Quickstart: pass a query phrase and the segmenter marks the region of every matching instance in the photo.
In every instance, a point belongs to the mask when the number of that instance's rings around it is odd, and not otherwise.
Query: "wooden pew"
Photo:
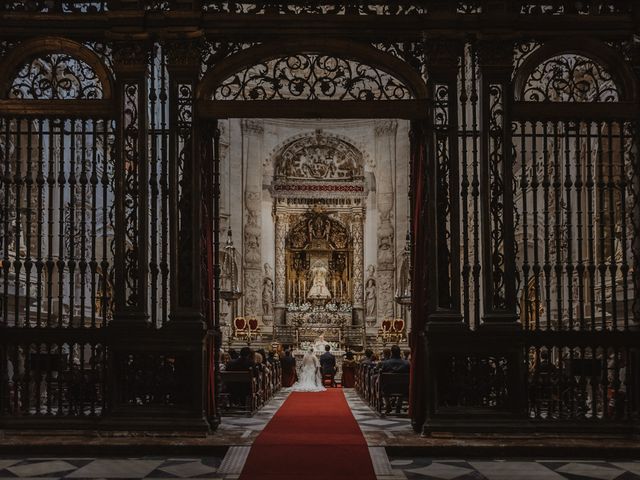
[[[375,407],[377,412],[382,415],[385,408],[385,404],[384,397],[395,399],[396,403],[395,409],[396,413],[400,413],[400,407],[406,399],[408,403],[410,377],[409,373],[378,373],[375,391]],[[399,406],[397,402],[400,402]]]
[[[244,371],[221,371],[221,377],[222,393],[221,391],[222,407],[225,413],[239,413],[251,415],[256,411],[259,405],[258,384],[256,373],[252,370]]]

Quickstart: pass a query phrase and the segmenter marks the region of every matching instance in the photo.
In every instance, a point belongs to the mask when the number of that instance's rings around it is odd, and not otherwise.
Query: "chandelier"
[[[233,243],[232,232],[229,228],[224,249],[220,253],[220,264],[221,268],[220,279],[220,294],[222,298],[228,302],[236,302],[242,295],[239,276],[240,255]]]
[[[411,241],[409,232],[407,234],[405,246],[398,259],[398,265],[400,265],[399,275],[397,287],[394,298],[397,303],[404,306],[411,306]]]

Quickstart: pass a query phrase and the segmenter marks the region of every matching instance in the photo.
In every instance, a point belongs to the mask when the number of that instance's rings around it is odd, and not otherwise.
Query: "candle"
[[[340,298],[344,297],[343,296],[343,282],[344,281],[340,280]]]
[[[303,278],[303,303],[306,302],[306,279]]]
[[[334,298],[337,297],[336,282],[335,277],[333,280],[333,294]]]

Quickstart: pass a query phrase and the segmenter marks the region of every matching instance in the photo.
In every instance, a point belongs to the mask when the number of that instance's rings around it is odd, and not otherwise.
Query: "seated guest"
[[[283,357],[281,361],[282,367],[282,387],[291,387],[295,383],[296,379],[296,360],[292,355],[290,350],[286,350]]]
[[[391,358],[391,349],[387,348],[384,348],[382,352],[382,360],[383,362]],[[398,349],[399,351],[399,346]]]
[[[401,357],[401,351],[398,345],[393,345],[390,350],[390,358],[381,362],[380,367],[380,371],[383,373],[409,373],[410,369],[410,365],[409,362]],[[382,392],[385,404],[385,414],[391,413],[392,407],[390,395],[389,392]],[[396,413],[399,414],[402,401],[403,400],[399,399],[396,408]]]
[[[225,371],[250,371],[254,366],[254,352],[248,347],[243,347],[240,351],[239,357],[229,362]],[[246,405],[248,396],[251,390],[250,384],[232,383],[228,389],[231,404],[236,405]]]
[[[363,364],[370,364],[374,363],[373,356],[374,358],[374,352],[370,349],[366,349],[364,352],[364,357],[361,361],[360,363]]]
[[[239,356],[238,352],[234,348],[230,348],[232,349],[229,349],[228,353],[232,361],[238,358]]]
[[[254,365],[254,352],[248,347],[243,347],[240,351],[239,357],[230,361],[227,366],[227,371],[240,371],[247,370],[251,369]],[[231,350],[230,355],[231,357]]]
[[[356,363],[353,352],[349,351],[345,353],[345,359],[342,364],[342,388],[350,388],[354,387],[355,383],[355,371]]]
[[[403,352],[404,358],[405,360],[410,362],[411,356],[411,352],[410,350],[406,350]]]

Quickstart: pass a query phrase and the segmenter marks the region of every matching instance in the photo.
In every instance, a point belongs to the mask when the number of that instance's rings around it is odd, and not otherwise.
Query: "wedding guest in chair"
[[[345,355],[342,365],[342,388],[353,388],[355,384],[355,375],[356,363],[353,352],[347,351]]]
[[[296,360],[292,355],[290,350],[286,350],[283,357],[281,361],[282,367],[282,387],[291,387],[295,383],[297,375],[296,374]]]

